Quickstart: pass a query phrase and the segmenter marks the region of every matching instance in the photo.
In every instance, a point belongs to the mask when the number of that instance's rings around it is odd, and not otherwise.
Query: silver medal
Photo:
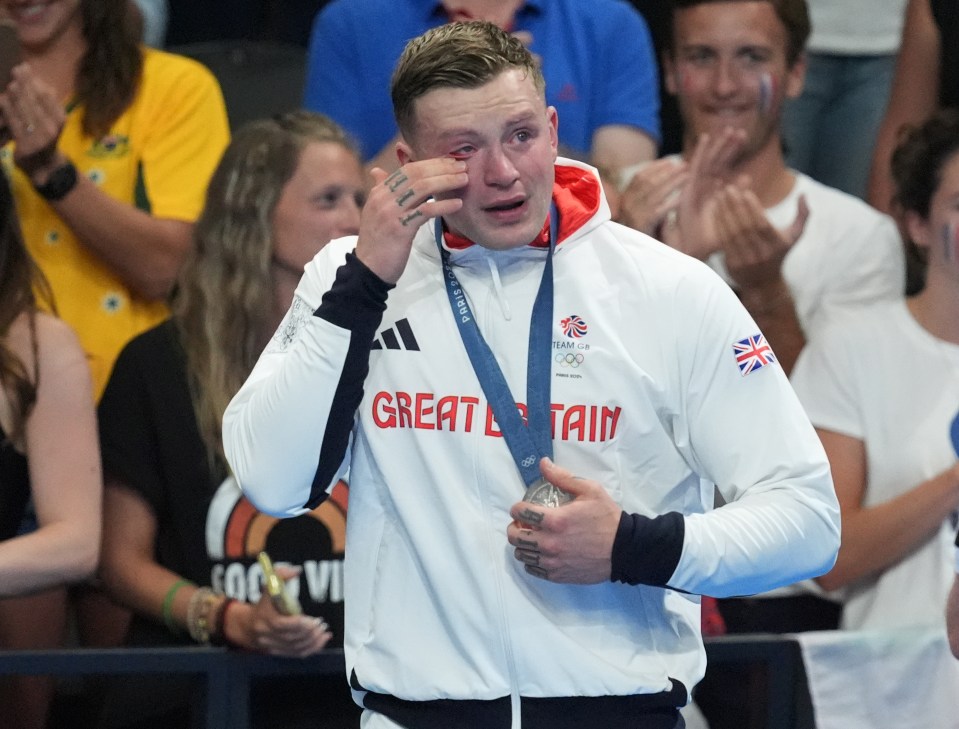
[[[527,502],[546,507],[553,508],[561,506],[572,501],[574,497],[570,494],[558,488],[543,478],[540,478],[528,487],[523,500]]]

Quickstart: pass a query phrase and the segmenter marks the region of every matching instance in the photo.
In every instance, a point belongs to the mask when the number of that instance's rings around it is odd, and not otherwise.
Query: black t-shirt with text
[[[264,548],[276,564],[288,564],[302,568],[299,578],[290,581],[289,590],[298,596],[305,613],[325,618],[334,634],[330,647],[343,645],[343,561],[347,492],[345,484],[337,484],[330,498],[310,513],[282,520],[260,512],[246,499],[221,462],[211,470],[206,449],[198,431],[186,375],[185,358],[173,323],[169,320],[131,340],[118,359],[98,409],[104,476],[132,488],[148,503],[157,521],[156,562],[200,585],[209,586],[241,601],[256,602],[261,595],[262,575],[256,556]],[[152,620],[149,627],[140,621],[140,641],[160,627]]]

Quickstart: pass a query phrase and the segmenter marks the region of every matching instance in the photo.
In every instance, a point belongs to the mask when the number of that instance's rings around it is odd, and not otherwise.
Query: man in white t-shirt
[[[766,336],[788,374],[811,331],[831,306],[901,296],[904,288],[904,256],[895,222],[853,197],[820,184],[785,166],[781,133],[783,101],[801,94],[805,70],[804,44],[811,30],[805,0],[732,1],[674,0],[672,33],[664,59],[668,89],[677,96],[684,125],[683,158],[664,158],[636,172],[623,191],[618,219],[696,257],[706,260],[725,276]]]

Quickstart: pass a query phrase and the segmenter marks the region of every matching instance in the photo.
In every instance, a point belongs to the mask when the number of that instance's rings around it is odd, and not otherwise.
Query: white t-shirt
[[[903,299],[839,313],[805,346],[790,378],[814,426],[858,439],[865,442],[868,480],[863,500],[866,507],[888,502],[957,462],[948,430],[959,409],[959,347],[937,339],[915,322]],[[955,527],[947,518],[935,537],[883,572],[846,587],[843,627],[847,629],[876,629],[943,625],[946,598],[955,573],[953,550]]]
[[[843,55],[877,55],[896,54],[900,45],[906,0],[808,0],[812,31],[807,47],[810,52]]]
[[[905,284],[905,260],[900,235],[893,220],[857,198],[822,184],[801,173],[795,173],[796,181],[788,195],[779,203],[765,211],[773,226],[785,230],[795,219],[799,197],[804,194],[810,211],[803,233],[783,262],[783,275],[792,295],[800,325],[807,337],[817,328],[830,309],[880,300],[902,298]],[[725,267],[723,253],[710,256],[708,263],[727,280],[732,281]]]

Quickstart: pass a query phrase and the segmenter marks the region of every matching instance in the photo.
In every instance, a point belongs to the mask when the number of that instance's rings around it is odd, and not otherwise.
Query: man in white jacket
[[[357,237],[333,241],[308,265],[288,316],[225,414],[223,441],[239,484],[260,509],[282,516],[301,514],[322,500],[331,484],[348,473],[351,486],[346,555],[346,659],[356,699],[365,707],[364,728],[389,727],[635,727],[672,729],[683,724],[678,712],[705,669],[698,596],[752,593],[822,573],[834,562],[839,536],[838,509],[825,456],[772,351],[731,290],[707,266],[612,221],[595,169],[557,157],[557,111],[546,106],[538,63],[518,41],[486,22],[445,25],[411,41],[397,65],[391,93],[403,140],[396,148],[402,167],[391,175],[377,172]],[[558,506],[541,506],[523,490],[550,490],[549,481]],[[711,513],[714,483],[731,503]]]

